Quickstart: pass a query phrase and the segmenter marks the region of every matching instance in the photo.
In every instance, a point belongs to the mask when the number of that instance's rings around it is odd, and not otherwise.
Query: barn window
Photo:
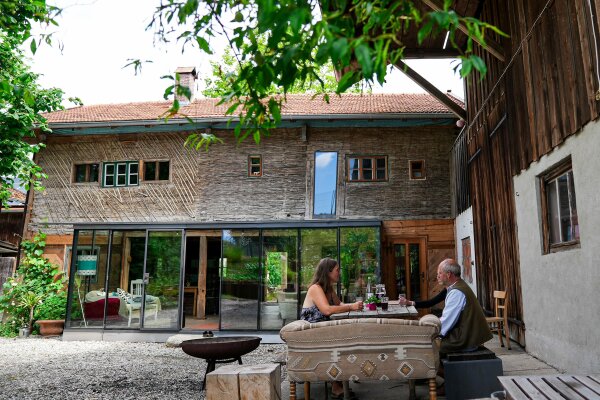
[[[168,181],[170,177],[170,161],[143,161],[143,169],[144,173],[143,178],[144,181]]]
[[[262,176],[262,157],[259,155],[252,155],[248,157],[248,176],[253,177],[258,177]]]
[[[425,168],[425,161],[423,160],[412,160],[410,161],[409,162],[409,176],[411,180],[421,180],[426,179]]]
[[[576,201],[573,170],[570,158],[552,168],[540,177],[542,200],[544,247],[544,252],[549,253],[567,248],[579,246],[579,230]]]
[[[75,164],[73,168],[73,177],[72,181],[75,183],[81,183],[98,182],[99,172],[99,163],[90,163],[88,164]]]
[[[348,156],[347,175],[347,181],[352,182],[387,181],[388,177],[387,170],[387,156]]]
[[[314,189],[313,216],[329,216],[336,215],[337,171],[337,152],[325,152],[315,151],[314,176]]]
[[[105,162],[103,165],[103,176],[102,187],[114,187],[139,186],[139,163],[136,161],[125,161],[123,162]]]

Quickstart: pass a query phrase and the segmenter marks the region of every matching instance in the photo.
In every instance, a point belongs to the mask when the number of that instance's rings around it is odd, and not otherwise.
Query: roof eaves
[[[409,119],[440,119],[455,118],[454,114],[447,112],[430,112],[426,113],[380,113],[358,114],[308,114],[282,115],[281,119],[287,121],[312,120],[386,120]],[[83,122],[52,122],[48,124],[51,129],[79,129],[103,127],[104,128],[113,128],[128,126],[182,125],[190,123],[189,119],[179,118],[172,118],[166,121],[162,119],[142,120],[103,121]],[[209,117],[207,118],[189,118],[194,123],[215,124],[227,122],[239,122],[239,117]]]

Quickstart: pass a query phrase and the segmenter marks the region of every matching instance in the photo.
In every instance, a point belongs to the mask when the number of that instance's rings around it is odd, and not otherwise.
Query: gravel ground
[[[205,391],[200,391],[201,380],[207,364],[204,360],[190,357],[179,348],[168,347],[161,343],[99,342],[95,341],[67,342],[58,339],[22,338],[12,339],[0,338],[0,399],[204,399]],[[265,344],[241,358],[245,364],[272,362],[285,350],[285,345]],[[282,381],[286,372],[282,369]]]

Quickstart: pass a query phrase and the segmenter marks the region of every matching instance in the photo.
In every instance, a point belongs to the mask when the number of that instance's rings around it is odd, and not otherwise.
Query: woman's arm
[[[315,284],[308,289],[307,295],[317,307],[322,314],[326,316],[330,316],[332,314],[360,310],[359,302],[348,304],[330,305],[326,296],[322,288],[319,285]],[[334,302],[337,300],[339,303],[339,300],[336,295],[334,298]]]
[[[431,299],[420,301],[415,301],[408,303],[412,305],[413,305],[417,308],[429,308],[445,300],[447,294],[447,290],[445,287],[444,289]]]

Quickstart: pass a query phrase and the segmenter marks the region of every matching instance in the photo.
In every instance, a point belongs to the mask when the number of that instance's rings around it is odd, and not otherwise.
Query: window
[[[369,181],[387,181],[388,178],[387,173],[387,156],[352,156],[348,158],[348,181],[354,182]]]
[[[73,183],[79,183],[98,182],[99,170],[99,163],[94,163],[92,164],[75,164],[73,174]]]
[[[144,169],[143,181],[168,181],[170,174],[170,165],[169,161],[144,161],[143,163]]]
[[[252,155],[248,157],[248,176],[253,177],[258,177],[262,176],[262,159],[260,155]]]
[[[139,163],[136,161],[130,161],[126,162],[122,162],[104,163],[103,184],[104,187],[114,187],[137,186],[139,183]]]
[[[315,152],[314,182],[314,193],[313,214],[316,216],[323,215],[321,216],[336,215],[336,198],[337,176],[337,152]]]
[[[412,160],[410,161],[409,162],[409,176],[411,180],[421,180],[426,179],[425,168],[425,161],[423,160]]]
[[[573,173],[571,159],[569,158],[543,175],[540,180],[541,181],[543,224],[544,246],[544,252],[547,253],[571,247],[577,247],[579,244],[579,231]]]

